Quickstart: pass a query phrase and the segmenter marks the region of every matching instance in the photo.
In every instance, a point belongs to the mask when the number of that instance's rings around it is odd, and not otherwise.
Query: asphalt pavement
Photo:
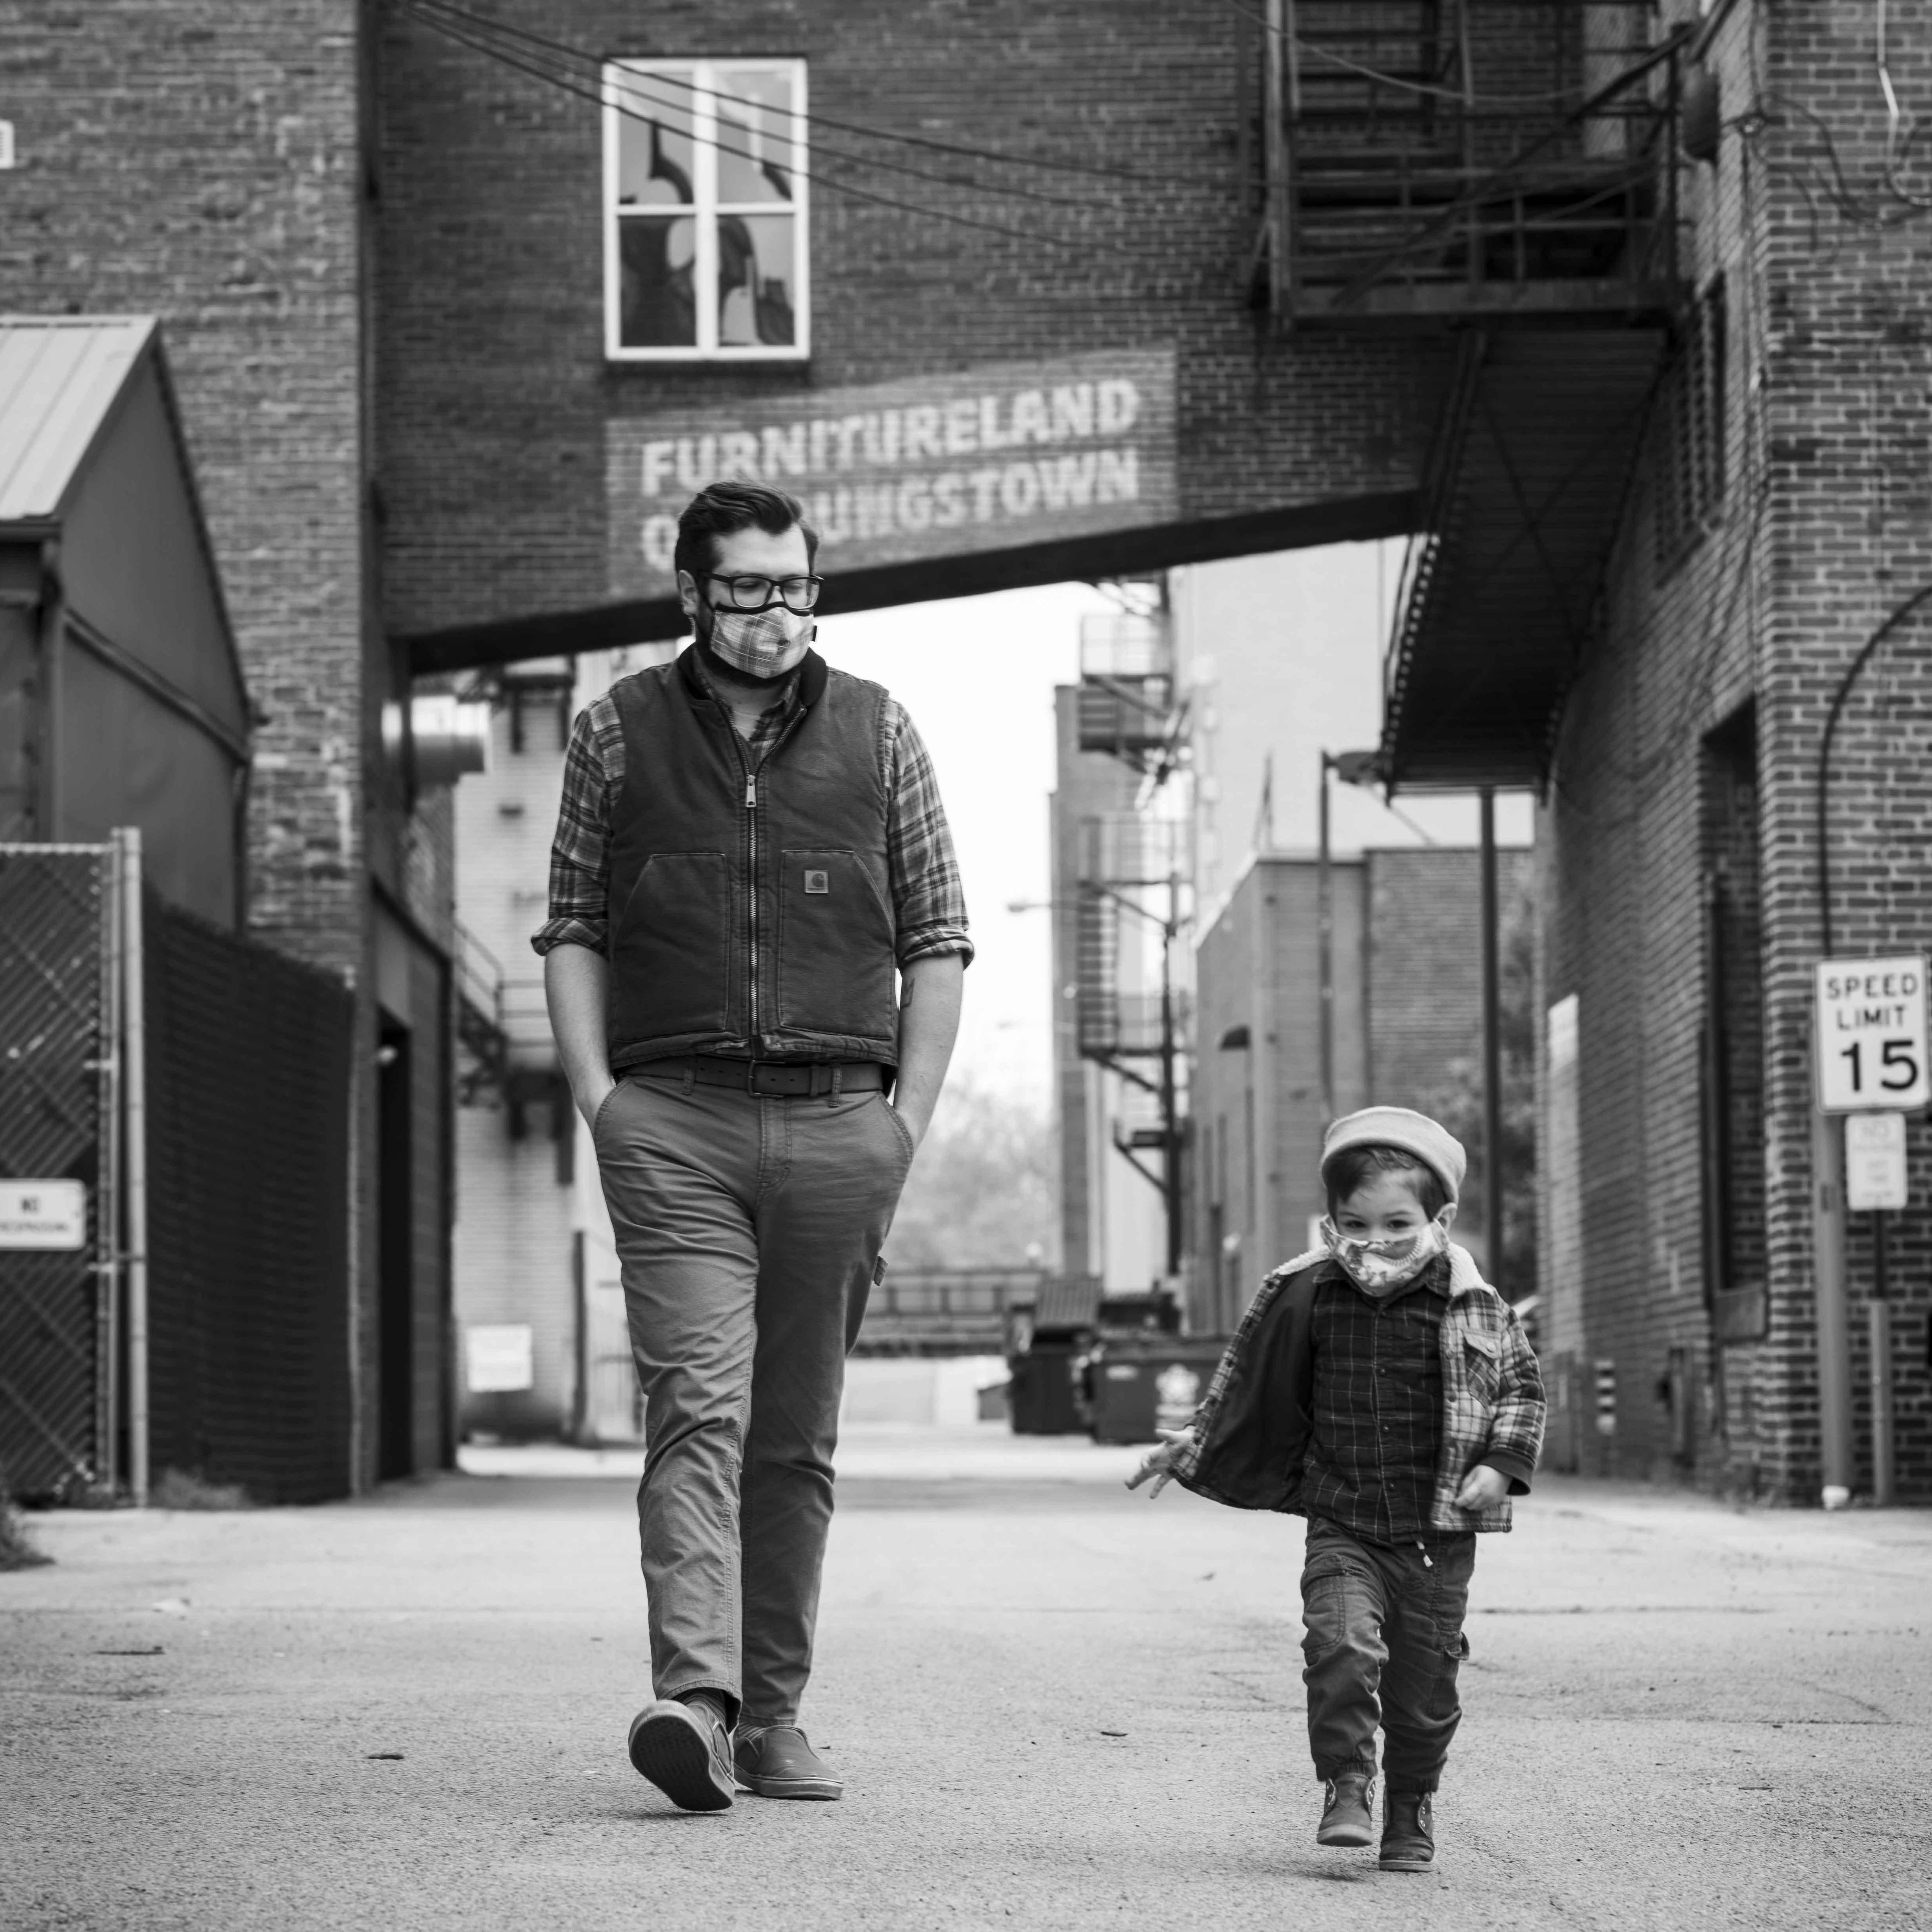
[[[1438,1805],[1438,1870],[1412,1878],[1312,1843],[1318,1802],[1301,1728],[1298,1583],[1300,1524],[1122,1488],[1136,1452],[1010,1436],[992,1426],[848,1432],[806,1729],[848,1780],[838,1804],[740,1802],[722,1815],[679,1814],[628,1768],[624,1726],[647,1691],[644,1602],[634,1558],[632,1454],[473,1451],[472,1470],[326,1508],[232,1513],[64,1514],[31,1520],[55,1567],[0,1576],[0,1924],[9,1928],[1922,1928],[1932,1922],[1932,1514],[1742,1512],[1674,1492],[1546,1478],[1510,1536],[1484,1538],[1472,1595],[1465,1721]]]

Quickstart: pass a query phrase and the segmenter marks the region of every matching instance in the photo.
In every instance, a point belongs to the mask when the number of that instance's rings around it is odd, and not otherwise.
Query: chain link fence
[[[112,1135],[115,1114],[112,857],[106,848],[0,845],[0,1179],[11,1183],[80,1182],[85,1190],[86,1215],[79,1246],[0,1246],[0,1466],[16,1495],[75,1496],[112,1479],[115,1357],[112,1294],[117,1242]],[[16,1210],[33,1197],[17,1186],[10,1191]],[[6,1240],[46,1239],[15,1232]]]
[[[121,888],[126,856],[112,846],[0,845],[0,1471],[16,1495],[73,1501],[141,1482],[136,1467],[242,1486],[258,1502],[298,1502],[342,1495],[350,1487],[350,1195],[354,996],[332,978],[145,895],[137,981],[130,980],[134,901]],[[130,1304],[141,1234],[129,1230],[122,1116],[134,1051],[145,1055],[146,1301]],[[145,1031],[122,1028],[122,987],[139,984]],[[78,1184],[85,1210],[79,1222],[49,1210]]]

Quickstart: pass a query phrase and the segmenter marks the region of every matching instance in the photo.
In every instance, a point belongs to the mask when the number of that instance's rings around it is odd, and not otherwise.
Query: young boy
[[[1434,1856],[1431,1800],[1461,1715],[1456,1688],[1476,1533],[1510,1528],[1510,1496],[1527,1493],[1540,1444],[1545,1406],[1535,1359],[1513,1311],[1448,1237],[1467,1162],[1463,1147],[1437,1122],[1406,1108],[1374,1107],[1337,1120],[1326,1136],[1321,1169],[1329,1208],[1324,1246],[1269,1275],[1240,1324],[1189,1429],[1168,1433],[1129,1484],[1172,1480],[1218,1502],[1306,1515],[1306,1557],[1301,1580],[1310,1742],[1325,1798],[1317,1843],[1358,1847],[1372,1842],[1376,1728],[1381,1721],[1387,1789],[1379,1862],[1385,1870],[1426,1871]]]

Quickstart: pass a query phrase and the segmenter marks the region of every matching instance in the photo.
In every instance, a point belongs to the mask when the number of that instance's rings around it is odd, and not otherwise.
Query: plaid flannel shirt
[[[973,956],[959,871],[930,756],[904,708],[888,696],[881,711],[880,755],[888,794],[887,860],[896,931],[896,958],[901,968],[921,957],[951,953]],[[531,940],[539,956],[566,942],[608,956],[609,842],[613,817],[623,789],[626,754],[624,732],[615,700],[608,692],[592,701],[576,721],[566,754],[562,794],[550,866],[549,916]],[[754,765],[762,760],[802,706],[796,677],[758,718],[746,743]]]
[[[1481,1277],[1472,1256],[1453,1243],[1450,1247],[1450,1302],[1441,1329],[1443,1393],[1442,1437],[1430,1513],[1430,1526],[1440,1532],[1508,1531],[1512,1521],[1509,1498],[1479,1513],[1458,1508],[1454,1498],[1471,1468],[1492,1457],[1505,1468],[1533,1469],[1540,1450],[1546,1406],[1537,1360],[1513,1309]],[[1298,1257],[1268,1276],[1228,1344],[1192,1424],[1192,1438],[1172,1464],[1174,1478],[1190,1487],[1200,1475],[1214,1422],[1268,1311],[1290,1280],[1328,1258],[1318,1249]]]

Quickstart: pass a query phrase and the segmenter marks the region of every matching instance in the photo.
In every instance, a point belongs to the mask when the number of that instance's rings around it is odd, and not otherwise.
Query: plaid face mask
[[[707,642],[724,663],[752,677],[766,680],[784,676],[802,661],[814,624],[812,616],[794,613],[781,606],[754,613],[713,608]]]
[[[1379,1240],[1351,1239],[1341,1235],[1331,1218],[1324,1216],[1320,1228],[1327,1250],[1361,1288],[1375,1294],[1412,1282],[1447,1245],[1448,1231],[1439,1220],[1432,1220],[1414,1234]]]

